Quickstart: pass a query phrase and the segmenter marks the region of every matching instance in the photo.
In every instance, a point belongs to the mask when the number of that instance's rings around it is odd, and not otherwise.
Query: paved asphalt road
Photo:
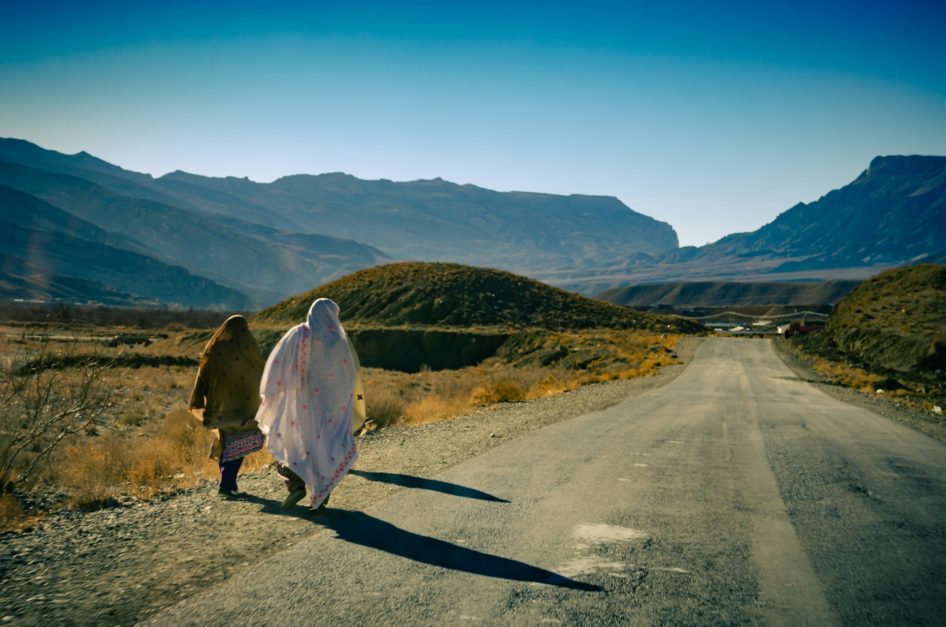
[[[158,624],[404,624],[729,624],[944,624],[946,615],[946,447],[914,431],[833,399],[799,380],[783,365],[766,340],[708,339],[687,370],[670,384],[607,410],[552,425],[428,479],[369,473],[369,479],[414,485],[367,511],[334,510],[321,516],[296,511],[324,529],[292,549],[269,557],[225,583],[154,618]]]

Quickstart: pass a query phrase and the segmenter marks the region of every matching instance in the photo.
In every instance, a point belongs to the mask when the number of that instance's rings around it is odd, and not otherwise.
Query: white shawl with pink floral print
[[[330,299],[317,299],[310,308],[307,322],[290,329],[274,348],[266,363],[260,386],[261,405],[255,419],[267,438],[267,445],[276,460],[287,466],[304,481],[311,495],[311,507],[318,507],[348,471],[358,456],[352,432],[352,405],[356,374],[356,367],[346,334],[338,319],[339,306]]]

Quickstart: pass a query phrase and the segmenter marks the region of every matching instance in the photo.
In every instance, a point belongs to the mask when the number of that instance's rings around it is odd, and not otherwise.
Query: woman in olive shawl
[[[220,494],[229,497],[237,496],[237,474],[245,456],[262,448],[264,438],[255,420],[260,401],[258,392],[264,364],[258,345],[249,330],[246,319],[242,316],[237,315],[229,317],[209,340],[201,355],[199,369],[189,404],[191,412],[204,426],[216,430],[210,456],[219,462],[221,476],[219,488]]]

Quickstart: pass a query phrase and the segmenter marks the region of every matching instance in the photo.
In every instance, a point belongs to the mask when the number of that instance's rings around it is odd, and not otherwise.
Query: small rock
[[[942,407],[938,406],[939,405],[934,405],[932,408],[932,412],[937,415],[942,415],[943,411]]]
[[[489,436],[491,438],[497,438],[501,436],[495,433],[490,433]]]
[[[875,390],[875,393],[879,395],[883,395],[885,392],[885,390],[879,388]]]

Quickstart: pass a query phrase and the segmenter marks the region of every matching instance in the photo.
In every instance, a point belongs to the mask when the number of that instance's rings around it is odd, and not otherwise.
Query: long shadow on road
[[[450,495],[495,502],[509,503],[509,501],[476,489],[435,479],[429,479],[405,474],[367,471],[352,469],[349,474],[361,477],[371,481],[388,483],[408,488],[424,489],[439,492]]]
[[[324,526],[335,531],[339,539],[431,565],[474,574],[517,581],[533,582],[586,591],[599,591],[599,587],[570,579],[550,571],[514,560],[485,553],[405,530],[363,512],[335,509],[330,509],[317,521]]]
[[[418,562],[468,573],[507,580],[538,583],[582,591],[601,591],[600,587],[574,580],[550,571],[515,560],[485,553],[405,530],[363,512],[340,509],[326,509],[315,511],[298,507],[288,512],[281,512],[279,502],[252,495],[244,495],[244,500],[262,505],[263,512],[291,516],[311,521],[335,532],[339,539]]]

